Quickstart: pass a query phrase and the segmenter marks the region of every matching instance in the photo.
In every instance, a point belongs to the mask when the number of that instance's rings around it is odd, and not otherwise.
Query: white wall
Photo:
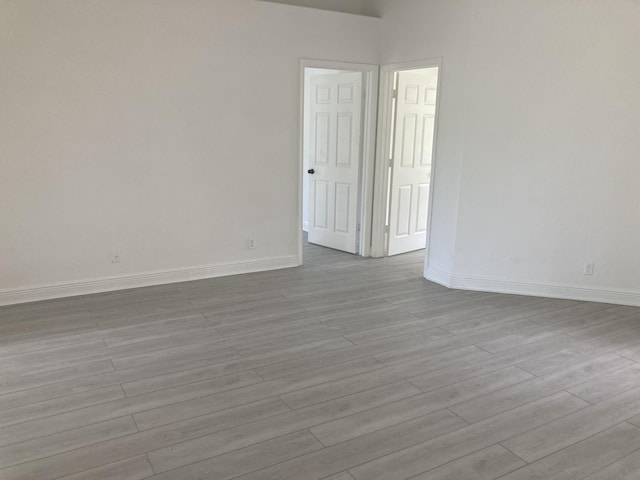
[[[391,63],[443,56],[430,275],[455,286],[640,303],[640,192],[639,188],[640,64],[637,60],[639,3],[633,0],[382,0],[383,20],[248,0],[20,0],[0,3],[0,303],[80,292],[80,287],[32,290],[36,287],[143,275],[130,283],[118,280],[87,285],[84,291],[183,278],[198,268],[197,275],[231,272],[217,266],[248,264],[247,269],[287,265],[295,261],[298,233],[299,59],[304,57],[367,63]],[[581,275],[584,262],[596,262],[594,277]],[[109,250],[121,249],[122,263],[109,264]],[[174,276],[144,276],[157,271],[179,272]],[[246,250],[248,236],[255,238],[258,249]]]
[[[640,163],[637,156],[640,151],[640,63],[638,59],[640,3],[630,0],[480,0],[453,2],[446,0],[386,2],[383,12],[382,63],[388,63],[443,55],[443,68],[434,209],[433,276],[459,287],[530,293],[640,304],[640,221]],[[595,275],[584,276],[583,265],[595,261]]]
[[[59,0],[48,2],[24,0],[0,2],[0,267],[0,303],[179,279],[188,276],[234,272],[219,266],[239,265],[246,270],[294,264],[298,246],[299,78],[301,57],[377,64],[377,19],[247,0]],[[109,250],[121,249],[121,264],[109,263]],[[85,285],[38,290],[37,286],[78,284]],[[100,280],[143,275],[130,282]],[[255,238],[257,249],[247,251],[247,237]],[[175,275],[145,276],[158,271],[179,272]]]
[[[455,255],[455,244],[457,231],[458,203],[464,147],[461,141],[464,137],[466,81],[466,64],[469,30],[468,26],[470,1],[460,0],[453,2],[446,0],[431,1],[419,0],[409,0],[397,1],[389,0],[382,5],[381,64],[389,64],[444,57],[439,88],[437,155],[434,171],[435,176],[430,251],[430,263],[433,268],[443,272],[452,272]]]

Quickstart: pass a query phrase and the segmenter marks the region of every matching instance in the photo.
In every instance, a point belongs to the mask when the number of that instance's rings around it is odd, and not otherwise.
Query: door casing
[[[373,196],[372,214],[373,214],[370,256],[375,257],[383,257],[387,255],[386,228],[386,218],[388,197],[389,167],[389,154],[392,137],[392,120],[393,82],[394,73],[400,71],[438,67],[438,88],[436,94],[436,105],[431,178],[428,209],[425,269],[429,265],[432,217],[435,187],[437,176],[437,145],[440,104],[440,97],[442,89],[443,59],[439,57],[437,58],[383,65],[380,72],[379,108],[376,149],[375,176],[376,180]]]
[[[339,62],[323,60],[303,59],[301,63],[300,74],[300,112],[298,194],[298,264],[303,265],[303,224],[302,213],[303,191],[303,175],[307,174],[303,171],[304,153],[304,92],[305,68],[314,68],[360,72],[364,73],[363,86],[365,97],[363,101],[364,109],[362,127],[362,165],[360,175],[361,207],[358,222],[361,227],[359,233],[360,256],[371,256],[370,240],[372,235],[372,210],[374,182],[376,136],[378,97],[379,65]]]
[[[431,163],[433,158],[433,128],[435,124],[435,117],[438,67],[396,72],[395,95],[393,158],[389,168],[391,179],[388,192],[390,199],[388,206],[387,221],[388,230],[386,238],[387,256],[425,249],[427,232],[428,206],[430,191]]]
[[[302,216],[304,133],[304,80],[306,68],[359,71],[366,74],[363,83],[366,95],[364,103],[362,163],[361,176],[362,205],[360,222],[361,226],[359,243],[361,256],[382,257],[387,255],[385,243],[389,172],[388,174],[388,156],[391,140],[391,119],[393,92],[393,76],[396,71],[438,67],[438,84],[436,104],[431,181],[428,210],[425,270],[429,266],[432,225],[432,216],[437,178],[438,156],[437,152],[441,94],[443,85],[444,65],[442,56],[428,59],[381,65],[341,62],[326,60],[303,59],[300,64],[299,119],[298,206],[298,264],[303,265],[303,224]]]

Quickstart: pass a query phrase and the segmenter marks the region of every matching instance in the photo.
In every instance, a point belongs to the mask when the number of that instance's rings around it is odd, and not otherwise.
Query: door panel
[[[427,231],[427,221],[435,122],[435,103],[437,88],[437,67],[415,71],[398,72],[396,112],[395,117],[396,130],[393,139],[393,165],[391,175],[388,254],[393,255],[425,248]]]
[[[336,182],[335,215],[335,231],[340,233],[347,234],[349,233],[349,214],[351,211],[350,204],[350,185]]]
[[[314,183],[314,191],[315,201],[312,210],[314,212],[312,224],[317,229],[328,229],[328,199],[329,183],[321,180],[316,180]]]
[[[357,254],[357,224],[362,132],[362,82],[363,74],[358,72],[312,75],[310,82],[311,93],[310,112],[309,165],[311,178],[309,184],[309,242]]]
[[[433,141],[435,130],[435,114],[427,114],[423,116],[422,146],[421,151],[422,151],[420,165],[426,167],[431,168],[431,165],[433,153]]]
[[[427,218],[428,212],[427,210],[430,192],[430,184],[422,184],[418,186],[418,194],[416,214],[416,233],[426,233],[427,229]]]
[[[338,140],[337,153],[337,158],[336,162],[337,166],[346,167],[351,167],[351,161],[352,149],[351,149],[353,134],[353,113],[339,113],[337,117],[337,134]]]
[[[404,236],[409,235],[411,224],[410,217],[412,194],[412,185],[404,185],[397,188],[397,212],[396,219],[397,219],[395,231],[397,236]]]
[[[417,114],[405,114],[403,119],[402,126],[403,135],[402,140],[402,147],[400,159],[400,167],[413,168],[416,145],[416,138]]]
[[[315,153],[316,163],[323,164],[328,164],[329,161],[328,157],[329,153],[330,129],[330,117],[328,114],[318,113],[316,117],[315,140]]]

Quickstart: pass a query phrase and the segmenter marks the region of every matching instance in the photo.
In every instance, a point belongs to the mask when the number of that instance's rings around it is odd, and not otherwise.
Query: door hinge
[[[389,234],[390,232],[390,225],[386,225],[385,228],[385,233]]]
[[[362,225],[358,224],[356,226],[356,231],[359,232],[361,231],[361,226]]]
[[[393,99],[398,99],[398,89],[394,89],[393,92]]]
[[[394,158],[392,158],[388,160],[388,165],[389,167],[393,167],[394,160],[392,159]]]

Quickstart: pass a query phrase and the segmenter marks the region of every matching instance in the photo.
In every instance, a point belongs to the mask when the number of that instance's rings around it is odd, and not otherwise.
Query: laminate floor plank
[[[468,320],[447,324],[441,327],[455,335],[457,335],[501,324],[510,321],[526,319],[535,315],[536,311],[545,310],[550,307],[538,301],[524,307],[512,307],[503,309],[499,309],[499,313],[494,313]]]
[[[570,335],[583,341],[596,341],[603,336],[607,336],[636,329],[640,324],[640,317],[633,316],[631,317],[624,317],[602,324],[590,326],[570,333]]]
[[[153,475],[153,471],[145,455],[142,455],[114,463],[105,465],[68,476],[62,477],[58,480],[142,480]]]
[[[435,371],[407,378],[410,382],[424,391],[428,391],[481,375],[507,367],[516,365],[521,361],[544,355],[571,344],[576,341],[566,337],[559,336],[549,340],[502,352],[459,365],[450,366],[439,371]]]
[[[462,403],[449,408],[455,413],[470,423],[477,422],[538,399],[561,391],[585,380],[594,378],[629,365],[631,362],[615,355],[609,354],[577,365],[568,367],[548,375],[527,380],[517,384]]]
[[[555,421],[573,412],[583,410],[588,404],[567,393],[563,392],[501,414],[484,421],[457,429],[452,432],[378,458],[351,469],[350,473],[358,480],[405,480],[454,460],[495,444],[518,434]]]
[[[410,480],[493,480],[499,478],[520,468],[528,464],[517,457],[500,445],[495,445],[479,451],[414,477]]]
[[[374,458],[382,457],[402,449],[433,438],[437,438],[450,432],[462,428],[466,423],[448,411],[444,410],[428,415],[350,440],[341,444],[325,448],[317,452],[309,454],[251,474],[238,477],[239,480],[262,480],[266,478],[277,478],[281,480],[297,480],[303,478],[307,480],[317,480],[323,477],[364,463]]]
[[[323,367],[347,362],[353,360],[370,356],[381,349],[386,348],[379,345],[359,345],[355,346],[349,342],[348,345],[337,348],[324,352],[309,355],[277,363],[271,363],[263,362],[264,366],[255,368],[255,370],[264,380],[271,380]],[[246,360],[253,358],[249,357]]]
[[[96,329],[89,332],[69,334],[62,333],[58,334],[54,334],[50,332],[41,332],[28,334],[4,336],[0,336],[0,357],[5,357],[34,352],[100,340],[104,338],[104,333]]]
[[[626,422],[614,426],[576,444],[561,450],[503,477],[502,480],[566,480],[581,479],[605,466],[617,461],[640,448],[640,429]]]
[[[570,446],[635,416],[640,414],[640,388],[636,388],[591,406],[573,414],[557,420],[552,424],[542,426],[509,439],[503,445],[521,458],[530,463],[534,462],[563,448]]]
[[[44,371],[16,377],[8,374],[8,378],[3,378],[1,370],[0,372],[0,394],[3,394],[52,384],[63,381],[70,381],[77,379],[99,374],[106,372],[111,372],[115,370],[113,364],[110,360],[100,361],[80,364],[67,367],[48,369]]]
[[[586,361],[594,357],[606,354],[607,350],[598,345],[590,344],[580,344],[551,354],[525,361],[518,364],[519,367],[537,376],[543,376],[557,371],[571,365]]]
[[[208,381],[148,394],[114,400],[88,407],[81,408],[51,416],[0,427],[0,446],[32,439],[40,436],[53,434],[134,413],[157,408],[164,405],[182,402],[188,399],[199,398],[219,392],[261,382],[261,378],[249,371]]]
[[[343,364],[322,368],[312,374],[304,373],[265,382],[260,382],[241,388],[232,389],[226,392],[208,395],[173,403],[153,409],[148,409],[134,415],[139,428],[143,430],[152,428],[190,418],[194,416],[207,414],[221,409],[252,402],[319,384],[327,383],[333,380],[355,376],[362,373],[366,373],[384,367],[372,358],[366,358]]]
[[[367,259],[306,243],[303,247],[305,266],[0,307],[0,480],[185,480],[189,479],[298,480],[416,480],[577,479],[635,479],[640,471],[640,308],[597,303],[449,289],[423,279],[423,251],[381,259]]]
[[[34,352],[24,353],[2,358],[3,373],[12,368],[37,367],[43,364],[59,363],[63,364],[79,358],[85,358],[89,356],[96,356],[97,352],[106,352],[107,348],[103,340],[98,340],[83,343],[63,346]]]
[[[404,381],[327,402],[296,411],[286,413],[225,431],[187,441],[169,448],[162,448],[150,453],[150,456],[159,470],[169,470],[218,455],[230,451],[318,425],[404,398],[416,395],[419,391]]]
[[[611,350],[618,352],[623,350],[640,344],[640,320],[638,323],[638,327],[620,332],[604,335],[596,339],[590,340],[586,343],[594,343],[602,345]]]
[[[119,328],[102,330],[105,344],[110,348],[142,342],[158,340],[173,336],[179,333],[197,332],[209,330],[210,325],[203,316],[197,315],[183,317],[144,324],[144,328],[140,327],[133,329],[123,329]]]
[[[592,404],[598,403],[629,390],[640,386],[640,365],[635,363],[630,366],[600,377],[586,381],[574,386],[568,387],[567,391]]]
[[[10,323],[6,322],[0,324],[0,336],[42,332],[58,332],[91,331],[98,329],[96,320],[88,313],[81,313],[79,314],[65,314],[58,316],[52,316],[51,318],[41,317],[31,320],[26,319],[22,321],[17,320]]]
[[[469,333],[457,335],[452,337],[429,341],[427,342],[423,341],[413,344],[412,340],[417,335],[414,333],[394,337],[397,342],[403,339],[408,340],[404,348],[396,348],[394,351],[382,352],[374,356],[386,364],[392,365],[396,363],[408,361],[415,357],[419,357],[439,347],[450,348],[454,346],[475,345],[488,340],[494,339],[513,334],[515,332],[528,332],[533,335],[537,332],[539,327],[533,326],[526,320],[519,320],[500,326],[495,326]],[[576,339],[572,339],[572,345],[577,345],[583,343]],[[520,348],[526,351],[527,344]],[[550,339],[547,336],[544,340],[549,343]],[[539,344],[542,342],[538,341],[529,344]]]
[[[126,416],[76,429],[16,444],[0,447],[0,468],[11,466],[55,455],[90,445],[137,433],[138,431],[132,417]]]
[[[127,313],[119,312],[109,312],[97,310],[91,313],[100,329],[112,329],[120,327],[127,327],[142,326],[162,320],[166,320],[203,314],[199,308],[189,303],[188,305],[182,305],[164,308],[160,311]]]
[[[354,480],[352,476],[347,472],[341,472],[341,473],[327,477],[321,480]]]
[[[161,349],[150,349],[145,353],[137,353],[130,352],[125,356],[110,359],[117,370],[132,369],[160,363],[176,362],[189,357],[199,357],[206,354],[212,362],[219,362],[235,360],[241,357],[236,350],[231,347],[223,348],[217,348],[200,338],[196,343],[187,343],[179,346]]]
[[[322,450],[323,446],[310,432],[304,430],[260,443],[224,454],[211,459],[188,465],[166,473],[153,476],[152,480],[173,480],[179,478],[187,478],[191,480],[208,480],[214,478],[218,480],[229,480],[243,474],[253,472],[290,459],[316,451]]]
[[[531,375],[515,367],[509,367],[493,373],[476,377],[472,379],[396,402],[345,417],[311,428],[311,432],[326,446],[334,445],[356,437],[443,409],[496,390],[500,390],[506,386],[519,383],[531,378]]]
[[[229,355],[222,355],[218,352],[202,352],[198,355],[180,357],[174,360],[146,364],[141,366],[118,370],[111,369],[104,373],[98,373],[69,380],[65,378],[58,382],[42,386],[38,386],[0,395],[0,411],[18,406],[27,405],[113,385],[127,385],[151,379],[165,378],[167,376],[185,372],[195,369],[216,365],[219,371],[219,375],[211,375],[212,378],[250,369],[253,363],[245,368],[233,368],[237,363],[226,361]],[[240,358],[236,353],[232,358]],[[238,367],[246,367],[242,365]]]
[[[465,361],[485,357],[486,353],[476,347],[470,346],[434,355],[421,359],[389,367],[384,367],[356,376],[329,382],[288,393],[281,394],[280,398],[294,410],[359,391],[365,390],[386,384],[393,383],[399,379],[405,378],[415,372],[437,370],[445,367],[453,362]]]
[[[640,478],[640,450],[636,450],[635,452],[619,460],[614,462],[584,478],[584,480],[635,480]]]
[[[580,302],[576,305],[574,305],[561,309],[537,315],[529,318],[537,323],[548,325],[561,322],[564,320],[568,320],[588,315],[606,310],[610,310],[611,305],[592,302]]]
[[[79,409],[124,398],[124,393],[120,385],[112,386],[57,398],[54,399],[16,407],[0,412],[0,428],[6,426],[47,417],[73,410]]]
[[[96,469],[103,465],[118,462],[137,455],[145,454],[155,449],[160,449],[229,429],[286,412],[288,408],[278,399],[269,400],[230,409],[151,430],[130,435],[90,445],[86,445],[78,449],[7,468],[3,472],[7,479],[36,479],[50,480],[91,469]]]

